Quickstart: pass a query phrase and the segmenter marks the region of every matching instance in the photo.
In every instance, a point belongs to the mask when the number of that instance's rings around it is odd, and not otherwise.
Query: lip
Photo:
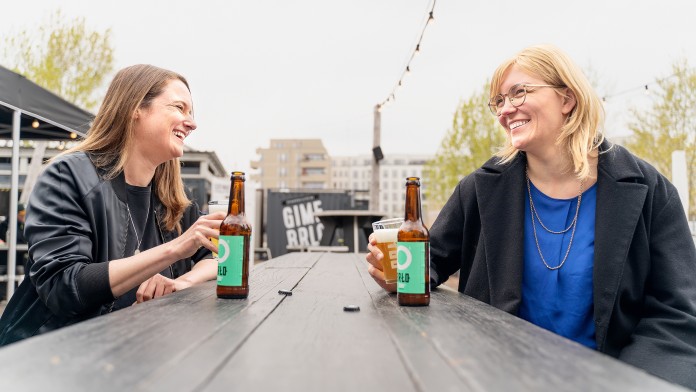
[[[190,132],[187,132],[179,129],[175,129],[173,132],[173,133],[175,137],[183,142]]]
[[[508,122],[507,127],[510,132],[512,132],[528,124],[530,120],[528,119],[517,119],[509,121]]]

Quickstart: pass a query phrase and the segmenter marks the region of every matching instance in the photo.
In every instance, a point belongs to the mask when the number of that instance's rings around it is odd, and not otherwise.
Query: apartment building
[[[395,154],[386,156],[380,163],[379,167],[380,173],[380,201],[379,210],[386,213],[390,216],[402,216],[405,202],[405,178],[409,176],[422,177],[423,167],[428,160],[434,158],[430,155]],[[331,185],[332,189],[343,189],[353,191],[357,200],[369,200],[369,194],[372,170],[371,169],[372,155],[360,155],[358,156],[345,156],[332,158]],[[428,185],[422,182],[421,187],[422,204],[426,204],[424,190]],[[372,205],[369,209],[375,209]]]
[[[251,168],[258,172],[251,174],[250,179],[259,183],[260,188],[267,189],[275,188],[286,189],[330,189],[331,167],[330,159],[321,139],[271,139],[269,148],[259,148],[255,151],[259,156],[258,160],[251,162]]]

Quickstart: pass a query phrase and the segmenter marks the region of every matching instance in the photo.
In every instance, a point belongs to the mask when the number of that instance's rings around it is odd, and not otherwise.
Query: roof
[[[85,137],[94,116],[90,113],[69,102],[53,93],[39,86],[25,77],[4,67],[0,66],[0,139],[12,139],[12,131],[13,112],[17,110],[21,111],[20,132],[20,139],[30,139],[59,140],[70,139],[73,132],[78,136]],[[38,119],[38,127],[34,128],[31,123]]]

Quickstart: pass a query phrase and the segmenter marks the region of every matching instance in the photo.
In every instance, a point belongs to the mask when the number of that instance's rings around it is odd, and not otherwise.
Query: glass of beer
[[[211,214],[220,211],[227,213],[229,204],[229,200],[224,200],[220,201],[208,201],[208,214]],[[218,247],[218,238],[210,238],[216,248]],[[217,253],[213,253],[213,257],[217,258]]]
[[[372,224],[373,230],[378,247],[383,254],[382,265],[386,283],[391,284],[397,282],[397,235],[400,227],[404,220],[403,218],[393,218],[374,222]]]

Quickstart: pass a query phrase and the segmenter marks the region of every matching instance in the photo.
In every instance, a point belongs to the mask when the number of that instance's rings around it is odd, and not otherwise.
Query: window
[[[286,162],[287,160],[287,155],[286,153],[283,153],[279,154],[279,161],[282,162]]]
[[[303,188],[312,189],[324,189],[325,185],[323,182],[313,182],[309,181],[311,182],[303,182],[302,184]]]
[[[181,166],[181,174],[200,174],[200,162],[192,162],[188,161],[190,162],[183,162]]]
[[[309,153],[304,155],[304,160],[307,161],[320,161],[325,160],[325,158],[324,154],[316,153]]]
[[[302,171],[302,175],[324,175],[325,173],[325,169],[323,168],[303,168]]]

